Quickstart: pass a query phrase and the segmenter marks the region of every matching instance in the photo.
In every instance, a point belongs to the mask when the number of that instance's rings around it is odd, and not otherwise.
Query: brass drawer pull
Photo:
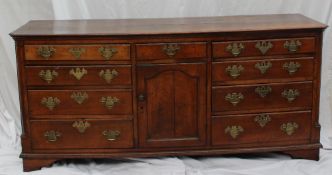
[[[265,98],[268,94],[272,92],[272,88],[269,86],[259,86],[255,88],[255,92],[262,98]]]
[[[54,78],[58,76],[58,73],[56,71],[47,69],[48,70],[42,70],[39,72],[39,76],[40,78],[48,83],[51,83],[54,79]]]
[[[107,140],[110,141],[115,141],[120,135],[120,131],[116,130],[115,131],[111,130],[106,130],[102,132],[102,136],[103,134]]]
[[[69,72],[69,74],[74,76],[77,80],[81,80],[83,77],[83,76],[88,74],[88,71],[86,69],[82,68],[83,69],[77,68],[73,69],[72,68]]]
[[[288,40],[290,41],[286,41],[284,44],[284,48],[287,49],[288,49],[289,52],[297,52],[300,47],[302,44],[299,40]]]
[[[289,102],[291,102],[295,100],[300,94],[300,92],[296,89],[285,89],[282,93],[282,97],[286,98],[288,101]]]
[[[284,63],[283,65],[283,69],[287,70],[289,74],[290,75],[291,75],[298,71],[298,70],[301,66],[301,64],[297,62],[292,62],[292,61],[288,63]]]
[[[43,97],[41,100],[41,104],[43,105],[51,111],[59,104],[62,102],[56,97]]]
[[[283,132],[290,136],[291,135],[295,133],[295,132],[299,127],[299,125],[297,123],[293,122],[289,122],[287,123],[283,123],[280,128]]]
[[[226,48],[226,52],[227,51],[233,54],[233,56],[239,56],[241,53],[244,48],[245,50],[245,46],[241,43],[233,43],[229,44]]]
[[[255,46],[258,50],[259,49],[262,54],[265,55],[269,49],[273,48],[273,44],[269,41],[258,41]]]
[[[225,70],[225,72],[227,72],[229,76],[230,76],[235,79],[235,78],[239,77],[242,71],[244,71],[244,69],[242,65],[231,65],[233,66],[228,66]]]
[[[88,94],[85,92],[73,92],[70,97],[75,100],[78,104],[82,104],[87,98],[88,100]]]
[[[57,131],[51,130],[50,131],[46,131],[44,134],[44,136],[48,142],[56,142],[58,139],[58,137],[61,137],[61,133]]]
[[[99,72],[99,76],[105,80],[108,84],[111,83],[112,80],[120,74],[114,69],[110,70],[111,69],[105,69],[107,70],[102,70]]]
[[[86,50],[83,48],[70,48],[69,51],[75,58],[79,59],[83,53],[85,53]]]
[[[227,126],[225,130],[225,134],[229,133],[232,138],[235,139],[238,137],[241,132],[244,132],[244,130],[242,126]]]
[[[102,97],[100,101],[100,102],[104,104],[104,105],[107,109],[111,110],[115,105],[116,104],[120,102],[120,100],[116,97],[106,96],[108,97]]]
[[[242,93],[229,93],[225,96],[225,100],[230,102],[233,106],[236,106],[240,101],[244,99],[244,97]]]
[[[165,45],[164,45],[162,50],[163,50],[165,54],[169,57],[172,57],[176,55],[176,53],[180,50],[180,46],[179,48],[178,44],[167,44]]]
[[[254,119],[254,121],[258,123],[262,128],[266,126],[266,124],[270,122],[271,121],[271,117],[267,114],[259,114],[261,115],[257,115]]]
[[[102,57],[103,56],[106,60],[110,60],[116,53],[118,53],[117,49],[116,48],[106,47],[100,47],[99,50],[98,50]]]
[[[83,133],[87,130],[86,129],[90,127],[91,125],[88,121],[80,120],[79,121],[75,121],[72,125],[72,127],[76,128],[77,129],[79,133]]]
[[[260,74],[265,74],[269,68],[270,69],[272,67],[272,63],[269,61],[263,61],[255,64],[255,68],[256,68],[262,73]]]
[[[53,55],[56,51],[57,50],[52,47],[48,46],[40,46],[37,50],[37,54],[42,57],[46,59],[48,59],[53,56]]]

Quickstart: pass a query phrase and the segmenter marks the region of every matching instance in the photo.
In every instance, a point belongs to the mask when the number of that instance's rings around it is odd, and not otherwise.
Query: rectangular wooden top
[[[203,33],[228,32],[264,31],[297,29],[322,29],[327,27],[326,25],[299,14],[278,14],[276,15],[260,15],[238,16],[210,17],[199,17],[177,18],[151,19],[127,19],[105,20],[34,20],[29,22],[10,34],[12,37],[23,36],[66,36],[85,35],[89,36],[122,35],[169,34]]]

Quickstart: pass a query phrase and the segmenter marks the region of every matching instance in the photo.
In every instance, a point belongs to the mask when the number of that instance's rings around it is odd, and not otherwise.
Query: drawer
[[[132,92],[130,89],[126,90],[118,89],[120,90],[28,90],[28,96],[29,108],[30,114],[35,116],[42,115],[75,115],[73,114],[82,115],[108,115],[112,114],[117,115],[121,115],[132,114]]]
[[[213,58],[236,57],[256,56],[269,55],[280,55],[284,54],[307,53],[311,53],[315,51],[315,38],[311,37],[305,38],[297,38],[281,39],[259,40],[240,41],[224,42],[215,42],[212,44],[213,50]]]
[[[258,145],[262,147],[269,144],[271,145],[274,142],[279,145],[282,144],[284,145],[289,144],[299,144],[308,143],[310,138],[311,118],[311,112],[291,112],[287,113],[265,113],[244,115],[220,116],[212,118],[212,144],[227,147],[242,147],[247,146],[244,144]]]
[[[25,45],[25,59],[28,60],[130,60],[130,44],[106,44],[104,45]]]
[[[149,60],[168,59],[179,59],[202,58],[206,58],[207,56],[207,46],[205,42],[194,42],[192,43],[166,43],[144,44],[137,44],[136,47],[136,54],[137,60]]]
[[[132,81],[131,76],[131,66],[80,66],[76,67],[68,66],[29,66],[25,68],[27,69],[26,78],[28,86],[36,86],[41,85],[45,86],[62,85],[96,85],[119,86],[130,86]]]
[[[212,94],[212,109],[214,113],[226,113],[230,112],[230,113],[255,111],[276,110],[304,109],[309,109],[312,105],[312,82],[302,82],[300,83],[283,83],[263,84],[247,85],[231,86],[227,86],[213,87]]]
[[[131,120],[92,120],[88,119],[84,120],[65,120],[45,121],[41,120],[37,121],[30,121],[31,127],[32,149],[96,149],[119,148],[129,148],[133,147],[133,125]]]
[[[217,62],[213,63],[212,68],[212,80],[217,83],[222,84],[234,84],[254,82],[254,81],[265,82],[278,81],[282,79],[295,80],[299,81],[312,80],[313,78],[313,58],[302,58],[298,59],[270,59],[258,60],[236,61],[231,61]]]

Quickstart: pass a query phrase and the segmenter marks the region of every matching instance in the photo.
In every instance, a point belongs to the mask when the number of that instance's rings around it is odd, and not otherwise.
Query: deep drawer
[[[27,81],[27,85],[32,86],[36,86],[41,85],[45,86],[62,85],[97,85],[120,86],[130,86],[132,82],[131,81],[131,66],[78,66],[74,67],[68,66],[29,66],[26,68],[27,72],[26,77]]]
[[[281,55],[285,54],[306,53],[311,53],[315,51],[315,38],[311,37],[306,38],[296,38],[282,39],[260,40],[239,41],[225,42],[214,42],[212,48],[213,46],[213,58],[236,57],[256,56],[269,55]]]
[[[308,143],[310,136],[311,116],[311,112],[291,112],[287,113],[265,113],[245,115],[238,115],[217,117],[213,117],[212,122],[212,144],[227,147],[242,147],[246,146],[245,144],[264,146],[264,144],[270,144],[275,143],[279,145],[295,144]]]
[[[212,68],[212,79],[215,83],[222,84],[233,84],[248,83],[256,81],[263,82],[267,82],[278,81],[282,79],[295,80],[299,81],[312,80],[313,76],[313,58],[306,58],[294,59],[288,58],[290,59],[269,59],[259,60],[237,61],[233,61],[217,62],[213,63]]]
[[[257,111],[274,110],[288,110],[303,109],[307,109],[311,108],[312,104],[312,82],[302,82],[300,83],[282,83],[264,84],[248,85],[230,86],[214,87],[212,90],[212,109],[214,113],[232,113],[240,111],[243,112]]]
[[[129,148],[133,147],[133,125],[131,120],[67,120],[45,121],[30,121],[31,126],[32,148],[35,149],[86,149],[93,148],[97,149],[108,148]]]
[[[104,45],[25,45],[25,59],[28,60],[130,60],[130,44],[106,44]]]
[[[29,90],[28,92],[29,108],[30,114],[35,116],[40,115],[53,115],[57,114],[70,115],[76,114],[85,115],[90,115],[94,114],[105,115],[110,114],[119,115],[132,114],[132,93],[131,89],[125,90],[118,89],[120,90]]]
[[[168,59],[183,59],[188,58],[186,59],[195,58],[206,58],[207,54],[207,47],[205,42],[195,42],[191,43],[163,43],[141,44],[137,44],[136,47],[136,56],[138,61],[141,60],[149,60]]]

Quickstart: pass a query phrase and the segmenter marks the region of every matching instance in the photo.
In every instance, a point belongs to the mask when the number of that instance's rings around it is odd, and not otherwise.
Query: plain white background
[[[20,174],[22,163],[18,156],[21,150],[19,137],[21,132],[16,70],[15,49],[13,41],[8,34],[29,20],[46,19],[107,19],[130,18],[154,18],[177,17],[238,15],[259,14],[300,13],[331,26],[332,22],[332,0],[326,0],[198,0],[77,0],[0,0],[0,130],[0,174]],[[291,160],[286,156],[274,155],[269,154],[250,159],[241,157],[223,158],[207,158],[195,159],[187,157],[174,157],[117,161],[84,161],[78,164],[70,162],[63,162],[61,166],[57,164],[52,168],[48,168],[28,174],[134,174],[142,173],[147,174],[237,174],[290,174],[294,175],[301,174],[332,174],[332,168],[327,165],[332,164],[332,155],[331,151],[322,150],[322,156],[321,161]],[[324,34],[321,95],[320,122],[322,126],[321,141],[325,148],[332,148],[332,118],[331,114],[332,102],[332,64],[331,60],[332,52],[332,29],[328,28]]]

